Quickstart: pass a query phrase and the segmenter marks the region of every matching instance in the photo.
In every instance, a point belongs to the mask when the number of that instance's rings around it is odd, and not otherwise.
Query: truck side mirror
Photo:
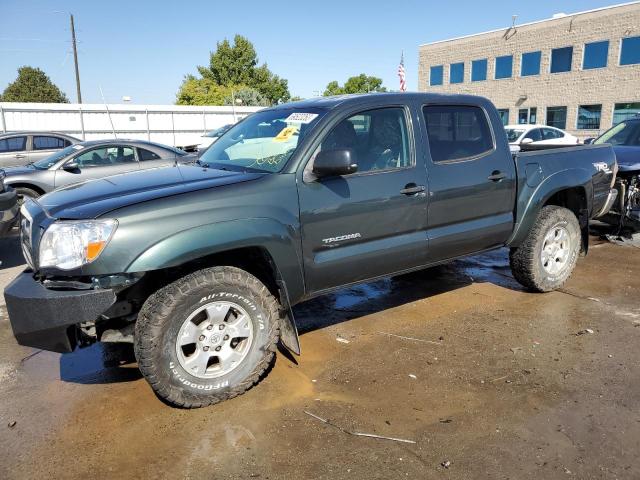
[[[314,161],[313,172],[317,177],[338,176],[351,174],[356,172],[358,168],[357,164],[355,151],[352,149],[337,149],[335,150],[324,150],[319,152]]]
[[[593,143],[595,139],[593,138],[588,138],[584,140],[584,144],[587,145],[591,144]]]

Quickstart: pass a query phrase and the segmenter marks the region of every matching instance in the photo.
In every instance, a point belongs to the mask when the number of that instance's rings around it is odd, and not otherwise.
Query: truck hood
[[[235,172],[212,169],[194,165],[180,165],[176,166],[160,168],[127,173],[72,185],[60,189],[40,197],[37,201],[50,217],[61,219],[85,219],[98,217],[116,209],[164,197],[253,180],[267,174]]]
[[[640,170],[640,146],[614,146],[614,150],[619,168],[621,172]]]

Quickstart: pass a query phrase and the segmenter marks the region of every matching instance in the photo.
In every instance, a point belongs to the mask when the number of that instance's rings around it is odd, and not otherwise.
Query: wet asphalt
[[[506,249],[476,256],[441,267],[348,288],[295,307],[295,313],[301,333],[302,357],[292,357],[280,352],[267,378],[243,396],[213,407],[196,410],[173,409],[158,400],[142,378],[129,346],[95,346],[64,355],[42,352],[15,344],[3,303],[0,299],[0,479],[66,478],[186,478],[193,479],[262,478],[393,479],[397,478],[640,479],[640,284],[640,253],[637,247],[609,244],[594,237],[589,257],[581,259],[572,278],[560,292],[535,294],[523,291],[510,274]],[[0,284],[2,288],[23,268],[16,237],[0,240]],[[408,440],[415,443],[352,435],[356,432]]]

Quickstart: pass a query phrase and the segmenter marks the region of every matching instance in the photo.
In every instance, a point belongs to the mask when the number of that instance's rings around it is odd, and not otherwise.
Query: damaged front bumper
[[[30,271],[25,271],[7,286],[4,293],[7,310],[14,335],[19,344],[35,348],[62,353],[73,351],[77,343],[76,324],[94,321],[114,304],[117,294],[111,289],[75,290],[71,289],[59,290],[48,289],[35,279]]]
[[[593,218],[598,218],[603,216],[609,212],[617,198],[618,194],[618,190],[614,188],[610,189],[605,201],[600,209]]]

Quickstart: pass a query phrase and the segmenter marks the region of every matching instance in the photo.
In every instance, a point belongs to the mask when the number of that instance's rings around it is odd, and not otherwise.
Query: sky
[[[197,73],[196,65],[208,65],[210,51],[214,50],[217,42],[241,33],[254,43],[261,63],[266,62],[272,72],[288,80],[291,93],[305,98],[321,93],[331,80],[344,82],[348,77],[362,73],[381,77],[388,89],[398,89],[397,69],[402,51],[404,55],[408,90],[418,90],[418,48],[420,44],[510,26],[514,15],[518,15],[517,24],[549,18],[555,13],[571,13],[623,2],[590,0],[487,0],[409,1],[343,1],[328,0],[320,2],[217,1],[115,0],[108,1],[74,0],[0,0],[0,92],[17,77],[17,68],[23,65],[39,67],[75,102],[76,92],[70,36],[69,13],[74,13],[83,103],[102,103],[101,88],[107,103],[121,103],[123,96],[129,96],[135,104],[172,104],[185,74]]]

